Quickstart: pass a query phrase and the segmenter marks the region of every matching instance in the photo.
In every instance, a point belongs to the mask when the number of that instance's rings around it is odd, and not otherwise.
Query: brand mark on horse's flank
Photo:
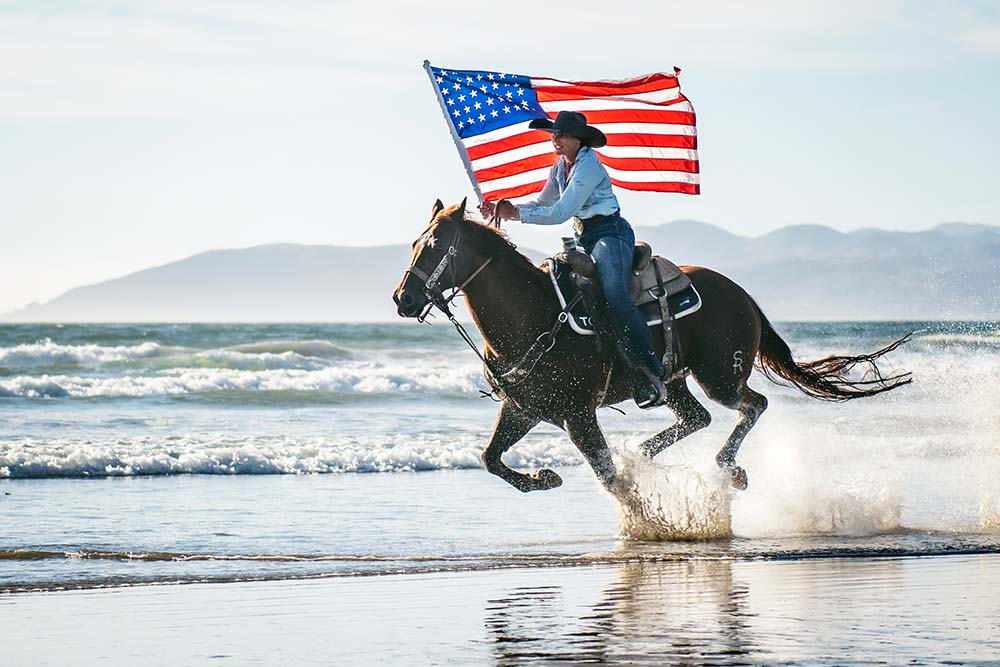
[[[733,353],[733,365],[734,374],[742,373],[743,369],[743,350],[735,350]]]

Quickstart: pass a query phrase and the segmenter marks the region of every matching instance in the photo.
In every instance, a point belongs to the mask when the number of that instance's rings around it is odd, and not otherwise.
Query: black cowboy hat
[[[529,124],[530,129],[538,129],[553,133],[564,133],[580,139],[583,144],[593,148],[599,148],[607,145],[607,139],[603,132],[594,127],[587,125],[586,117],[582,113],[564,110],[557,114],[555,122],[546,118],[532,120]]]

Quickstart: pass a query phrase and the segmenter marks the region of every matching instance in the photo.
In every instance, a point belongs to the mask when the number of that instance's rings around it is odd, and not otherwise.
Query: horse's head
[[[463,228],[468,224],[465,220],[466,199],[459,204],[446,208],[439,199],[433,206],[430,223],[426,229],[414,242],[410,266],[405,272],[393,295],[398,314],[403,317],[420,317],[431,303],[439,305],[444,303],[443,291],[460,286],[461,281],[475,270],[471,249],[463,246]]]

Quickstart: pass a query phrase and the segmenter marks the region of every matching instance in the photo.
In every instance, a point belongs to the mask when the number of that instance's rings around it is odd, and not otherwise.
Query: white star
[[[467,123],[470,125],[474,124],[474,120],[471,116],[467,119]]]
[[[481,114],[478,117],[481,122],[484,121],[485,121],[486,117],[485,115]]]
[[[455,100],[451,98],[450,97],[447,101],[447,102],[449,105],[453,105],[455,104]]]
[[[461,112],[460,111],[456,109],[453,113],[453,116],[457,118],[458,117],[459,117]]]
[[[472,83],[473,81],[473,79],[472,78],[467,76],[466,79],[466,80],[468,83]]]
[[[494,75],[491,73],[489,73],[487,78],[491,81],[494,79]]]
[[[465,102],[465,95],[461,95],[458,97],[459,101]]]
[[[496,118],[500,115],[499,114],[495,109],[491,111],[491,117]]]
[[[474,90],[472,90],[469,92],[469,96],[472,97],[476,97],[478,93]]]
[[[511,91],[506,92],[506,96],[508,100],[512,98],[513,94]]]
[[[500,79],[504,79],[506,75],[505,73],[500,73],[499,76]]]
[[[477,78],[476,76],[477,81],[481,81],[483,77],[482,76],[481,74],[477,74]]]
[[[486,93],[487,91],[487,87],[485,86],[481,86],[480,89],[481,92]]]
[[[443,82],[443,78],[441,76],[437,76],[436,79],[437,83],[439,84]]]
[[[519,88],[517,91],[518,96],[522,96],[524,92],[524,90],[523,88]]]
[[[456,83],[455,83],[452,88],[455,90],[459,90],[461,88],[460,84]]]
[[[487,98],[487,104],[491,106],[495,103],[494,102],[493,98]]]
[[[474,104],[474,108],[478,110],[481,109],[481,103],[477,102]]]
[[[432,234],[428,233],[418,239],[418,244],[428,247],[433,249],[436,245],[437,239]]]
[[[509,113],[511,110],[512,109],[508,106],[506,105],[503,107],[504,113]]]
[[[458,127],[460,129],[462,129],[464,127],[464,123],[463,122],[459,122]]]
[[[499,84],[494,82],[492,85],[492,88],[495,90],[499,88]]]
[[[464,110],[467,114],[471,110],[469,106],[465,106],[464,109]]]

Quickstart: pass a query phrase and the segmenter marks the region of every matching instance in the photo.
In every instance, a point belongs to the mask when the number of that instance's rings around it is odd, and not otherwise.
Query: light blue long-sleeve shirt
[[[538,198],[533,202],[517,206],[522,223],[544,225],[559,224],[573,217],[586,219],[598,215],[611,215],[620,208],[612,189],[609,175],[595,152],[587,146],[582,146],[572,167],[568,169],[565,160],[560,158],[551,169],[546,183]]]

